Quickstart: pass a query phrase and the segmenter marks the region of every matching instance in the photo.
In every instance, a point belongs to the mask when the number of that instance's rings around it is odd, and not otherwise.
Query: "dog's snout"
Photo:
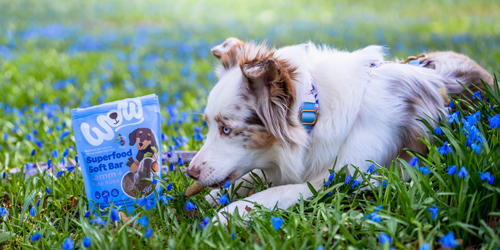
[[[143,146],[143,143],[141,143],[137,144],[141,147]]]
[[[186,171],[188,176],[189,176],[193,179],[197,180],[199,178],[201,170],[200,172],[200,169],[196,166],[191,166],[193,167],[189,167]]]

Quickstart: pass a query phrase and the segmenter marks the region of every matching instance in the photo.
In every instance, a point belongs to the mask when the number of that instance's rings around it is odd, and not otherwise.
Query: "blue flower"
[[[453,175],[455,174],[457,170],[457,166],[455,165],[453,165],[449,167],[446,171],[447,171],[449,175]]]
[[[434,131],[436,135],[440,136],[442,134],[442,130],[441,127],[438,126]]]
[[[0,217],[3,218],[5,214],[6,215],[8,216],[10,215],[8,211],[5,207],[1,207],[0,210]]]
[[[37,207],[39,207],[40,201],[40,199],[38,199],[37,202]]]
[[[177,165],[179,166],[183,166],[184,165],[182,157],[178,157],[178,161]]]
[[[224,189],[230,188],[229,187],[231,184],[229,180],[225,182]]]
[[[429,243],[425,242],[427,243],[425,243],[421,246],[420,250],[430,250],[430,246]]]
[[[57,173],[57,178],[59,178],[63,175],[61,174],[64,174],[64,170],[62,170]]]
[[[156,207],[156,202],[158,201],[154,200],[151,200],[147,202],[145,206],[146,210],[150,210]]]
[[[41,233],[39,232],[36,233],[29,239],[34,242],[38,241],[41,237]]]
[[[117,209],[115,208],[114,207],[111,211],[111,217],[112,221],[115,221],[120,222],[119,214]]]
[[[409,165],[409,166],[413,167],[417,167],[418,169],[418,157],[414,157],[410,160]]]
[[[443,146],[438,149],[439,153],[442,155],[448,155],[448,152],[453,153],[452,149],[449,145],[447,140],[443,145]]]
[[[346,184],[349,184],[351,180],[352,176],[350,175],[348,175],[345,181]]]
[[[88,236],[84,238],[83,245],[86,249],[87,248],[91,245],[91,238]]]
[[[331,182],[330,181],[326,181],[328,182],[325,182],[324,186],[325,186],[326,189],[330,184],[331,186]]]
[[[59,156],[59,152],[57,148],[55,149],[54,149],[52,153],[51,152],[52,157],[58,158]]]
[[[388,235],[384,233],[380,233],[379,238],[380,243],[383,245],[385,245],[387,243],[391,244],[392,243],[392,239],[391,236]]]
[[[282,218],[278,217],[272,217],[271,220],[273,223],[274,230],[276,230],[280,229],[284,221]]]
[[[148,227],[149,224],[148,219],[146,216],[141,217],[139,220],[138,218],[138,223],[145,228]]]
[[[87,211],[84,215],[84,218],[89,218],[90,216],[90,212],[88,209]]]
[[[195,206],[192,202],[188,201],[186,203],[186,210],[189,211],[194,210],[195,208]]]
[[[175,169],[174,165],[172,164],[174,163],[170,163],[170,172],[173,172]]]
[[[138,201],[138,205],[141,207],[147,204],[147,198],[140,198]]]
[[[481,94],[481,92],[479,91],[477,92],[475,92],[472,97],[474,100],[476,97],[481,101],[482,101]]]
[[[375,212],[379,212],[383,207],[383,205],[380,205],[376,207]]]
[[[147,238],[149,238],[151,235],[153,231],[152,228],[148,228],[146,231],[145,236]]]
[[[480,176],[481,174],[480,178],[483,182],[485,180],[491,185],[493,185],[494,181],[494,176],[489,173],[491,172],[487,172],[485,173],[479,172]]]
[[[161,137],[162,141],[168,141],[168,136],[164,133],[162,133]]]
[[[66,131],[63,131],[60,137],[61,141],[62,140],[71,133],[70,132],[69,130],[64,130]]]
[[[221,205],[230,204],[230,202],[226,194],[223,194],[219,199],[219,203],[223,204]]]
[[[36,211],[34,206],[33,205],[30,209],[30,214],[33,218],[34,217],[36,216]]]
[[[63,153],[63,157],[67,157],[69,153],[69,148],[66,148],[64,152]]]
[[[68,172],[72,172],[73,171],[75,167],[71,165],[65,168]]]
[[[65,238],[67,239],[63,242],[62,247],[65,250],[72,250],[74,246],[73,241],[69,236],[68,238]]]
[[[448,119],[449,117],[449,121],[450,125],[454,120],[457,123],[459,123],[459,113],[460,115],[459,111],[456,111],[456,112],[449,116]]]
[[[367,173],[373,173],[374,170],[375,172],[375,168],[373,164],[371,165],[370,166],[367,171]]]
[[[372,212],[374,213],[367,214],[365,218],[368,219],[370,219],[375,222],[378,223],[382,220],[381,219],[376,212]]]
[[[46,191],[49,195],[51,192],[51,190],[47,187],[46,186]]]
[[[387,187],[387,182],[388,184],[387,180],[383,180],[383,187]]]
[[[168,197],[165,195],[161,196],[160,198],[158,198],[164,202],[164,205],[168,205],[168,200],[170,200],[174,198],[175,197]]]
[[[31,156],[34,156],[36,152],[36,149],[33,149],[31,153]]]
[[[335,173],[331,173],[329,177],[329,181],[332,182],[335,176]]]
[[[419,170],[421,172],[425,175],[423,176],[427,176],[427,174],[431,172],[432,171],[430,171],[428,166],[424,167],[420,167]]]
[[[171,191],[172,187],[172,183],[170,183],[167,187],[167,191]]]
[[[438,242],[441,242],[444,248],[448,248],[450,247],[455,248],[457,247],[457,243],[455,239],[454,234],[453,232],[449,232],[449,233],[441,238],[440,238]]]
[[[210,222],[210,218],[209,217],[205,217],[203,221],[203,224],[206,225]]]
[[[432,214],[431,220],[434,220],[435,219],[437,215],[439,210],[437,206],[434,204],[433,203],[434,207],[429,208],[429,210]]]
[[[47,169],[50,169],[52,165],[52,159],[49,159],[47,162]]]
[[[90,223],[95,223],[102,226],[105,226],[106,222],[99,217],[98,217],[95,219],[90,220]]]
[[[235,234],[233,233],[231,233],[232,241],[236,240],[235,239]]]
[[[361,184],[361,182],[355,179],[352,184],[352,188],[356,187],[354,186],[359,187],[359,184]]]
[[[481,151],[481,147],[473,143],[471,146],[472,150],[477,154],[479,154]]]
[[[463,165],[460,169],[460,171],[458,173],[458,177],[461,178],[467,178],[468,174],[468,173],[465,167]]]
[[[488,117],[490,124],[490,129],[497,129],[500,125],[500,115],[498,114],[496,114],[496,115],[492,117]]]

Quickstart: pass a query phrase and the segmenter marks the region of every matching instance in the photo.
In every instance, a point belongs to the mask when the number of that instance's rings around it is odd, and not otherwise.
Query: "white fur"
[[[233,171],[238,169],[240,176],[254,169],[263,169],[273,187],[245,199],[269,207],[277,206],[284,209],[294,205],[302,194],[304,199],[312,195],[307,185],[308,181],[317,189],[322,186],[337,158],[336,171],[347,164],[349,172],[354,173],[353,165],[365,172],[371,164],[366,160],[372,160],[383,166],[388,166],[398,155],[402,148],[402,143],[396,135],[401,125],[412,123],[417,131],[424,126],[414,119],[429,119],[426,114],[438,120],[440,110],[446,113],[445,105],[437,89],[443,87],[443,83],[456,81],[452,79],[446,79],[434,70],[399,64],[389,64],[376,68],[369,68],[370,63],[384,59],[384,48],[380,46],[370,46],[351,53],[309,43],[277,49],[275,56],[281,59],[285,59],[297,67],[298,75],[294,84],[296,90],[297,100],[291,110],[298,111],[302,102],[301,98],[307,90],[306,85],[310,73],[315,79],[319,102],[319,115],[314,129],[308,134],[303,127],[293,128],[295,144],[280,143],[268,149],[245,150],[237,146],[238,142],[224,139],[217,128],[218,124],[211,118],[217,114],[225,114],[231,116],[245,116],[231,108],[242,101],[237,98],[241,88],[240,83],[243,76],[239,67],[224,71],[220,70],[219,81],[210,94],[206,111],[208,118],[209,130],[206,143],[190,164],[206,164],[205,168],[212,171],[203,171],[199,181],[206,186],[222,180]],[[422,105],[415,106],[418,117],[409,117],[405,111],[404,94],[418,93],[426,89],[430,95],[422,97]],[[219,219],[225,222],[224,212],[233,213],[237,207],[241,215],[246,213],[245,207],[254,205],[244,200],[240,200],[229,205],[219,212]],[[217,198],[218,190],[214,190],[206,199],[214,205],[215,201],[211,197]],[[394,92],[395,86],[402,89],[400,94]],[[298,123],[298,114],[292,117]],[[251,180],[247,175],[242,178]],[[242,124],[232,124],[237,127]]]

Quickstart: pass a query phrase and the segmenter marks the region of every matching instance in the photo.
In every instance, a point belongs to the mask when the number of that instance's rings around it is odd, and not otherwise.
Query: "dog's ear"
[[[131,146],[135,144],[136,142],[136,134],[139,129],[139,128],[135,130],[129,134],[129,141],[130,141],[129,145]]]
[[[295,88],[292,82],[292,78],[294,74],[295,68],[290,66],[286,61],[280,61],[272,57],[267,57],[257,62],[253,61],[248,62],[241,65],[242,72],[248,80],[248,87],[251,93],[256,97],[257,103],[256,107],[260,117],[264,122],[268,131],[277,138],[287,141],[293,140],[289,130],[290,126],[296,126],[290,118],[293,113],[292,108],[296,98]]]
[[[212,48],[211,51],[214,56],[221,61],[225,69],[230,68],[238,64],[238,52],[236,48],[240,47],[244,45],[244,43],[238,39],[233,37],[230,37],[223,43]]]

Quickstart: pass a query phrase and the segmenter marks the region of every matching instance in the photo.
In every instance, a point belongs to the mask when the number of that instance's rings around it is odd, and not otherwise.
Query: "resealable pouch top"
[[[122,100],[83,109],[72,109],[72,115],[73,127],[80,167],[82,172],[90,209],[94,211],[108,207],[111,203],[122,208],[130,213],[134,208],[134,203],[140,198],[155,199],[154,188],[161,195],[161,186],[152,180],[154,176],[161,177],[161,120],[159,103],[156,94],[146,96]]]

